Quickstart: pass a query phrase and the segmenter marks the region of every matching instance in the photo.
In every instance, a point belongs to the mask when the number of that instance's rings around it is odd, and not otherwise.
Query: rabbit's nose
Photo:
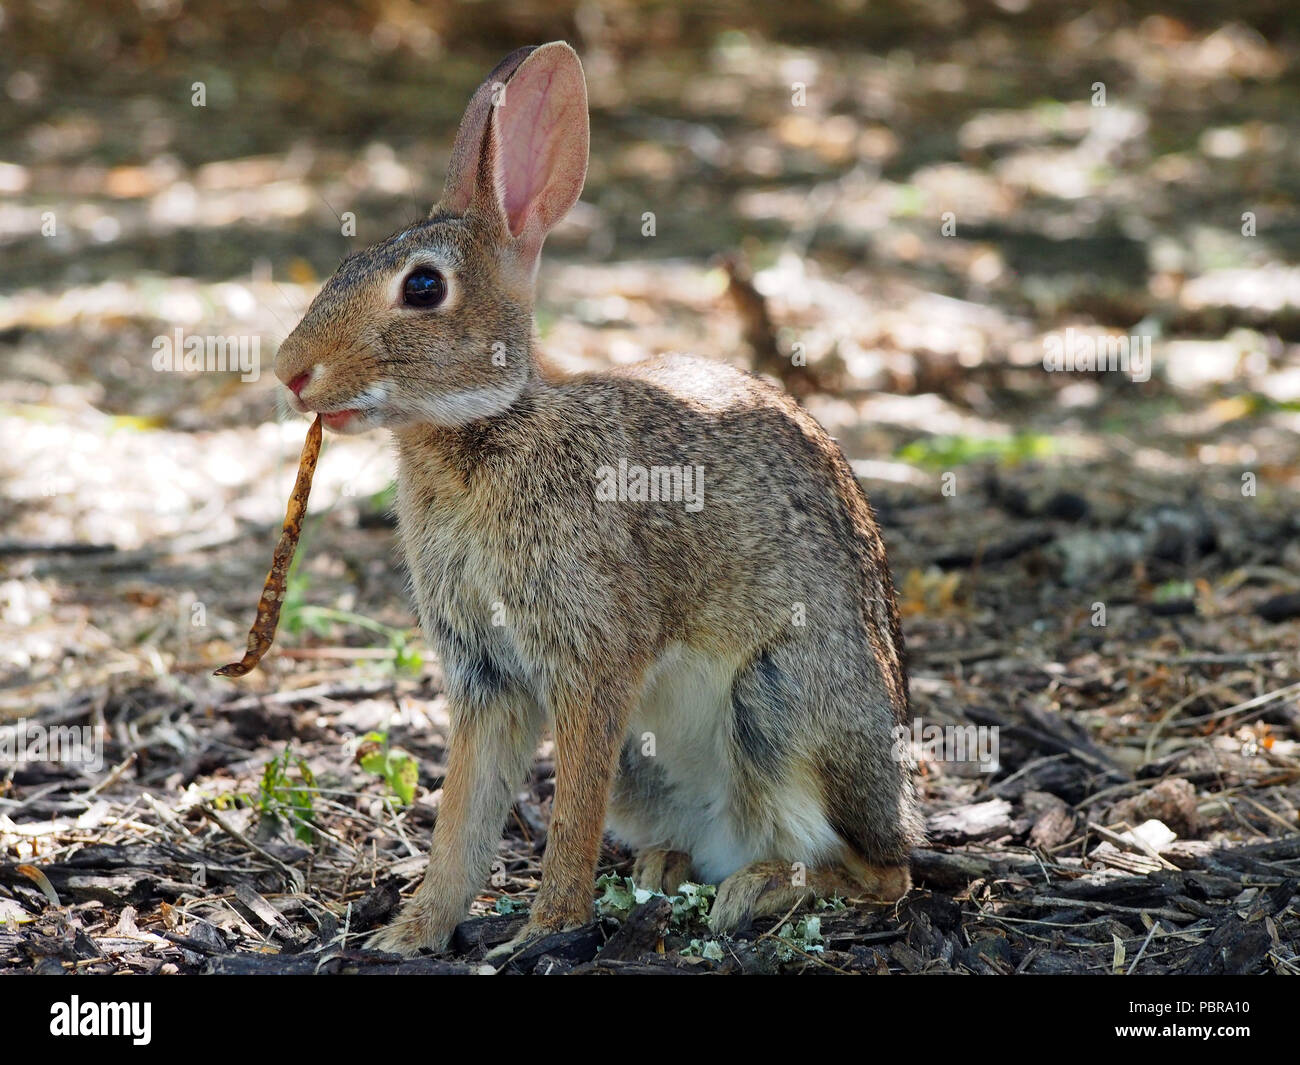
[[[288,382],[286,386],[295,396],[300,396],[301,391],[307,384],[311,377],[311,372],[303,372],[298,375]]]

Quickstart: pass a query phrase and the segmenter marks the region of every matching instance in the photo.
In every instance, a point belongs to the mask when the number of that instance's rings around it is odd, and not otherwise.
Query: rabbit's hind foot
[[[769,860],[751,863],[725,879],[719,887],[708,919],[713,933],[734,932],[748,927],[755,918],[782,914],[808,905],[818,899],[834,897],[860,899],[881,903],[893,902],[905,895],[911,888],[910,872],[906,865],[874,866],[858,861],[852,862],[852,871],[847,865],[837,864],[805,869],[800,864]]]

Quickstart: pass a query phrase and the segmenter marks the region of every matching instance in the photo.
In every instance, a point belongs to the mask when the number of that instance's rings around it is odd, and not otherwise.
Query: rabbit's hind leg
[[[733,931],[759,916],[779,914],[818,898],[833,896],[894,901],[910,889],[908,862],[911,846],[918,837],[910,772],[894,755],[893,733],[897,713],[871,664],[869,653],[847,625],[840,636],[814,643],[781,642],[768,647],[737,672],[730,693],[730,809],[750,852],[740,861],[715,870],[722,878],[710,923],[716,931]]]

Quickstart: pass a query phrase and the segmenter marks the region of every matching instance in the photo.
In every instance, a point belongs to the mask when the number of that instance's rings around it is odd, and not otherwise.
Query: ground
[[[1175,18],[1135,5],[846,5],[803,13],[760,2],[741,24],[722,16],[512,4],[509,23],[476,4],[428,17],[285,3],[247,24],[212,5],[98,5],[69,20],[48,4],[6,16],[26,47],[1,59],[0,169],[0,724],[101,727],[103,767],[0,760],[0,971],[470,971],[517,926],[535,889],[553,786],[545,744],[505,826],[499,866],[446,957],[396,962],[360,945],[419,879],[444,771],[447,715],[439,667],[420,640],[390,528],[392,450],[380,434],[327,442],[278,644],[255,674],[235,684],[209,675],[241,647],[289,493],[305,423],[285,417],[272,376],[157,370],[157,338],[194,334],[257,338],[264,363],[344,252],[399,227],[436,196],[455,121],[476,79],[515,44],[566,35],[580,45],[591,87],[593,164],[583,202],[549,243],[541,273],[540,342],[561,366],[585,370],[679,349],[778,374],[842,444],[879,513],[902,605],[920,754],[929,724],[998,727],[997,766],[923,759],[920,778],[930,842],[914,856],[915,891],[883,910],[840,900],[712,944],[689,901],[633,903],[621,879],[603,881],[601,919],[514,960],[516,970],[892,972],[1300,972],[1300,631],[1300,299],[1296,42],[1278,5],[1249,2]],[[1072,336],[1149,338],[1152,372],[1046,372],[1043,358]],[[600,873],[629,875],[631,856],[608,847]]]

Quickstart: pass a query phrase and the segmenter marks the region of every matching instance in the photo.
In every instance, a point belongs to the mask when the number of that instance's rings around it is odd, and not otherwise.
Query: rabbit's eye
[[[422,267],[415,270],[406,277],[403,286],[403,300],[406,305],[421,308],[434,308],[441,304],[447,295],[447,284],[442,274],[433,268]]]

